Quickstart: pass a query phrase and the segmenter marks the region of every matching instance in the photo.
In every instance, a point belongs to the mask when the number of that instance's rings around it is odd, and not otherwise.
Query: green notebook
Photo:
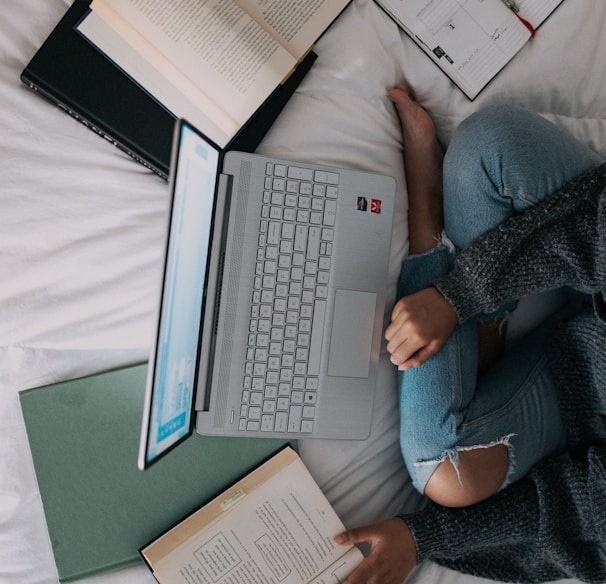
[[[59,579],[68,582],[104,571],[115,570],[141,562],[138,550],[162,532],[261,463],[285,444],[283,440],[203,437],[195,434],[144,473],[137,469],[137,457],[146,375],[146,363],[75,380],[21,392],[20,400]]]

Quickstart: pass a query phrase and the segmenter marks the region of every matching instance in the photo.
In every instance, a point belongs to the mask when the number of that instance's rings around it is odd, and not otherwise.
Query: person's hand
[[[388,342],[387,349],[391,356],[391,360],[400,370],[404,370],[420,366],[439,351],[457,325],[457,317],[452,307],[436,288],[431,287],[400,299],[396,304],[392,312],[391,321],[385,332],[385,337]]]
[[[403,520],[398,517],[376,524],[347,531],[335,537],[335,542],[340,545],[350,545],[364,542],[370,544],[371,548],[370,553],[350,575],[343,584],[401,584],[416,565],[416,546],[411,531]]]

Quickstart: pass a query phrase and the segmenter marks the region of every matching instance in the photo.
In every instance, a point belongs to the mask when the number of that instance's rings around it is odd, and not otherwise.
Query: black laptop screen
[[[148,416],[146,466],[190,433],[192,425],[192,404],[195,392],[199,340],[209,246],[211,233],[219,155],[217,150],[186,124],[181,123],[178,130],[177,157],[173,164],[172,203],[158,333],[153,364],[153,384],[148,381],[150,395]]]

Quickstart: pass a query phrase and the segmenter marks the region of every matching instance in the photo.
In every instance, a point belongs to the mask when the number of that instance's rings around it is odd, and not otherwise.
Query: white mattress
[[[147,359],[158,287],[167,184],[52,105],[33,94],[19,82],[19,74],[69,5],[67,0],[3,0],[0,15],[0,242],[0,582],[27,584],[57,582],[56,575],[18,399],[21,390]],[[413,87],[420,102],[433,113],[441,139],[446,143],[460,120],[487,103],[514,102],[545,115],[606,156],[606,3],[583,0],[566,0],[531,42],[473,103],[466,99],[371,0],[355,0],[317,45],[318,61],[258,150],[264,153],[391,174],[397,178],[398,198],[388,286],[392,305],[400,264],[407,250],[406,195],[398,120],[384,92],[399,81]],[[376,521],[420,504],[410,485],[399,452],[395,373],[384,353],[370,439],[364,442],[308,441],[299,444],[303,458],[348,527]],[[477,580],[426,563],[413,575],[413,582],[471,583]],[[155,580],[142,566],[93,580],[121,584],[151,583]]]

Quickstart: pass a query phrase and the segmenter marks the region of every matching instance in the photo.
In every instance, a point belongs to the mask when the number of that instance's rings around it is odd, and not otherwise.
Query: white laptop
[[[251,437],[363,439],[369,435],[382,332],[395,191],[395,179],[369,173],[304,164],[240,152],[223,152],[184,120],[177,121],[171,164],[171,201],[157,330],[150,358],[138,466],[145,468],[196,430],[201,434]]]

